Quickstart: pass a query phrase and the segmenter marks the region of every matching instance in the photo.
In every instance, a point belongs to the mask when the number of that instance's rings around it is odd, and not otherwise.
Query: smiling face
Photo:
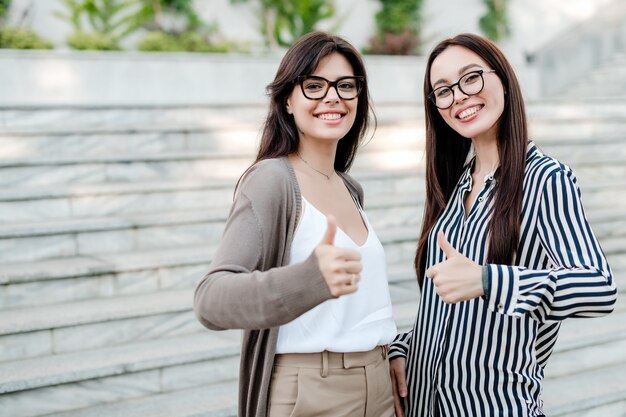
[[[287,100],[287,112],[293,116],[299,132],[300,141],[310,140],[336,142],[347,134],[355,122],[359,97],[351,100],[344,100],[339,97],[335,88],[330,88],[326,96],[320,100],[309,100],[303,94],[300,84],[296,84]],[[348,60],[342,55],[338,53],[333,53],[320,60],[319,64],[311,75],[322,77],[330,81],[334,81],[342,77],[354,76],[354,72]]]
[[[489,73],[485,72],[482,76],[484,80],[484,88],[477,94],[469,96],[463,93],[456,85],[453,89],[454,93],[454,101],[451,107],[444,109],[438,109],[440,114],[448,125],[463,137],[479,140],[485,139],[492,141],[497,139],[498,121],[504,110],[504,88],[497,74],[493,72]],[[443,86],[449,86],[455,83],[464,75],[472,71],[493,69],[478,55],[467,48],[454,45],[447,48],[433,61],[430,71],[430,82],[433,89]]]

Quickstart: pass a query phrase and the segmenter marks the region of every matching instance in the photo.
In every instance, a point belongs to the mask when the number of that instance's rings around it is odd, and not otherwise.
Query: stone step
[[[41,304],[43,299],[47,304],[128,295],[194,286],[205,271],[211,260],[215,247],[207,244],[152,250],[139,250],[126,253],[101,254],[97,256],[81,256],[37,261],[3,263],[0,269],[0,310]],[[387,251],[390,281],[398,281],[409,275],[414,279],[412,264],[415,247],[415,236],[400,244],[402,236],[397,237],[385,231],[389,227],[377,222],[374,226],[382,238]],[[605,237],[600,240],[614,269],[626,269],[626,258],[623,254],[623,239]],[[610,234],[614,232],[610,225],[595,231]],[[418,228],[414,226],[406,233],[419,233]],[[415,221],[422,217],[419,209]],[[390,218],[395,221],[400,219],[395,215]],[[373,209],[369,217],[376,214]]]
[[[145,127],[92,129],[73,131],[31,132],[0,132],[1,160],[7,161],[32,158],[36,156],[83,157],[99,157],[105,155],[122,155],[130,152],[146,154],[203,151],[254,154],[258,145],[261,122],[256,126],[241,122],[226,126],[208,126],[200,120],[197,126],[169,126],[149,125]],[[580,141],[613,142],[621,140],[626,129],[626,117],[580,117],[569,119],[542,118],[534,115],[530,120],[529,129],[530,137],[537,141],[558,141],[563,144]],[[423,117],[412,116],[411,119],[397,121],[392,124],[380,124],[373,133],[373,137],[368,136],[363,151],[398,149],[411,149],[422,146],[424,141],[424,126]]]
[[[191,104],[166,106],[161,105],[149,106],[64,106],[60,105],[46,106],[0,107],[0,131],[7,133],[34,134],[47,133],[98,132],[117,132],[121,130],[134,130],[141,132],[160,130],[165,127],[174,127],[183,128],[208,126],[227,129],[235,125],[259,129],[266,115],[267,107],[263,105],[212,106],[195,105]],[[395,121],[394,111],[386,112]]]
[[[190,132],[209,127],[215,130],[227,130],[235,127],[258,132],[266,115],[267,107],[263,105],[216,106],[191,104],[192,105],[152,106],[44,106],[0,107],[0,134],[16,134],[25,135],[50,134],[59,135],[64,134],[130,131],[141,133],[177,128]],[[557,97],[545,99],[526,101],[526,110],[531,119],[550,119],[554,121],[605,118],[623,118],[626,113],[626,104],[620,98],[599,99],[561,98]],[[374,109],[379,126],[388,126],[404,122],[411,122],[423,119],[423,103],[413,103],[393,104],[389,103],[381,104],[374,103]]]
[[[158,291],[155,287],[160,283],[152,284],[156,280],[149,274],[141,276],[148,282],[134,295],[115,294],[104,298],[45,305],[38,304],[31,307],[7,309],[0,311],[0,335],[3,347],[0,351],[0,361],[49,354],[54,354],[155,338],[190,333],[198,330],[199,326],[189,311],[193,296],[193,289],[206,270],[206,264],[200,263],[178,288]],[[417,303],[418,292],[410,261],[413,255],[411,250],[402,262],[391,264],[389,268],[389,280],[395,292],[392,293],[394,302],[412,300]],[[621,262],[612,263],[616,276],[626,269],[626,263],[621,255]],[[176,261],[174,256],[170,261]]]
[[[0,339],[2,343],[0,361],[14,360],[20,358],[69,353],[85,349],[96,349],[102,347],[162,338],[174,337],[199,331],[200,327],[190,312],[193,302],[193,286],[182,289],[178,289],[135,295],[104,298],[10,309],[0,311]]]
[[[626,363],[626,350],[614,349],[610,358],[598,354],[604,349],[608,350],[612,347],[619,346],[626,343],[626,293],[620,293],[614,311],[609,315],[597,318],[575,319],[568,319],[563,322],[554,350],[548,361],[545,372],[546,385],[551,381],[585,372],[590,370],[604,367],[608,365]]]
[[[162,213],[129,215],[121,217],[79,218],[8,224],[0,225],[0,262],[17,262],[76,256],[94,255],[192,245],[215,244],[220,238],[227,215],[227,209],[207,209]],[[388,237],[397,233],[395,229],[419,224],[421,212],[415,203],[409,199],[402,205],[398,204],[390,210],[387,206],[382,206],[380,211],[373,203],[368,209],[370,218],[381,235],[382,240],[388,242]],[[600,238],[609,232],[611,236],[621,236],[625,230],[626,217],[622,208],[606,209],[595,208],[588,213],[589,220]],[[400,230],[401,241],[406,241],[410,235]]]
[[[0,223],[10,223],[52,219],[117,216],[131,214],[186,210],[191,210],[229,207],[232,203],[233,195],[236,179],[216,179],[196,180],[190,179],[178,181],[141,181],[93,184],[77,184],[7,188],[0,190]],[[421,202],[424,197],[425,180],[423,171],[414,169],[405,171],[391,172],[359,172],[356,176],[364,188],[367,206],[381,198],[386,199],[395,192],[405,195],[414,193]],[[605,204],[610,207],[624,205],[626,201],[617,190],[626,189],[626,181],[617,177],[614,181],[579,178],[586,207]],[[561,159],[569,160],[568,150],[558,147],[551,154],[558,154]],[[585,147],[575,147],[571,149],[583,159],[589,150]],[[541,146],[546,151],[550,146]]]
[[[228,126],[207,126],[201,124],[197,126],[155,126],[98,130],[90,129],[74,131],[32,132],[0,132],[0,146],[3,150],[0,160],[29,159],[36,156],[83,157],[97,157],[105,155],[117,155],[131,152],[144,154],[199,151],[243,154],[252,157],[256,152],[260,137],[260,126],[249,126],[243,122]],[[422,121],[414,122],[398,122],[391,125],[380,125],[364,139],[362,151],[382,150],[393,148],[414,148],[422,145],[424,137]]]
[[[157,154],[131,154],[94,157],[86,157],[32,158],[0,161],[0,169],[3,174],[0,178],[0,185],[7,187],[74,185],[102,183],[157,181],[184,181],[237,179],[253,161],[252,155],[218,153],[206,151],[189,151]],[[417,147],[413,149],[361,152],[352,171],[355,175],[376,170],[382,172],[396,173],[422,168],[423,152]]]
[[[531,123],[537,120],[569,121],[572,122],[589,119],[610,121],[623,118],[626,113],[626,105],[622,98],[616,97],[603,99],[591,98],[578,96],[576,97],[553,97],[536,100],[527,101],[526,106],[527,115]]]
[[[237,417],[237,381],[226,381],[216,384],[181,390],[176,392],[156,395],[120,402],[113,404],[99,405],[74,411],[52,414],[47,417],[174,417]]]
[[[0,161],[0,169],[3,174],[0,178],[0,185],[7,187],[19,187],[105,183],[128,182],[216,179],[237,179],[253,160],[251,156],[203,151],[187,151],[145,155],[141,154],[130,154],[93,157],[43,157]],[[382,172],[402,172],[408,170],[422,170],[424,164],[422,148],[415,148],[381,151],[361,152],[354,165],[352,172],[357,178],[362,173],[374,170]],[[580,177],[600,178],[623,178],[625,174],[624,167],[626,159],[622,152],[608,155],[606,153],[598,155],[586,155],[584,159],[573,161],[567,159],[563,161],[571,165]]]
[[[174,338],[150,340],[117,346],[107,346],[100,349],[87,350],[62,354],[49,355],[0,363],[0,394],[0,406],[9,402],[3,402],[7,393],[16,393],[41,388],[87,380],[119,375],[125,372],[133,373],[185,364],[197,364],[201,362],[239,356],[240,340],[240,332],[236,330],[213,332],[207,330]],[[182,388],[182,380],[173,379],[168,390]],[[237,361],[229,361],[232,369],[228,371],[230,377],[236,377],[236,366],[231,366]],[[199,382],[204,384],[213,382],[205,378]]]
[[[61,185],[53,187],[31,187],[11,188],[0,190],[0,223],[26,222],[54,219],[116,216],[131,214],[222,208],[229,208],[232,204],[236,179],[221,180],[217,179],[178,181],[114,183],[74,185]],[[402,190],[403,195],[414,194],[416,199],[424,199],[424,178],[422,173],[415,170],[395,173],[381,173],[377,175],[362,173],[358,178],[364,188],[367,206],[382,198],[387,199],[394,196],[393,192]]]
[[[553,417],[623,417],[626,410],[626,360],[621,363],[605,368],[595,369],[579,373],[574,378],[570,375],[558,379],[546,380],[543,395],[546,415]]]
[[[177,338],[138,343],[75,353],[49,356],[0,364],[0,407],[7,416],[34,416],[77,409],[103,403],[117,403],[128,399],[212,384],[232,381],[237,378],[240,333],[236,331],[219,332],[205,332]]]
[[[559,94],[564,98],[574,98],[585,97],[598,101],[603,99],[608,100],[613,100],[626,97],[626,62],[624,58],[624,53],[616,54],[610,59],[603,62],[601,66],[589,72],[573,82]]]
[[[207,245],[163,249],[82,257],[73,257],[34,262],[2,263],[0,275],[0,310],[47,304],[54,304],[91,299],[144,294],[161,291],[194,287],[206,271],[216,247]]]
[[[93,390],[100,392],[99,401],[115,401],[156,392],[170,391],[235,378],[239,351],[239,331],[213,332],[204,330],[200,332],[163,339],[131,343],[121,346],[106,345],[98,349],[49,355],[0,363],[0,409],[15,411],[9,415],[40,415],[27,412],[32,409],[41,411],[42,407],[57,406],[76,408],[96,399]],[[392,302],[409,306],[398,311],[414,314],[417,307],[417,300],[405,289],[391,286]],[[155,386],[149,379],[142,387],[142,391],[137,390],[141,380],[156,378],[161,382]],[[121,382],[132,387],[123,389],[117,375],[122,374],[129,380]],[[394,311],[394,319],[406,323],[411,317],[400,317]],[[77,400],[59,401],[71,394],[81,396]],[[62,410],[46,409],[46,413]],[[150,375],[160,368],[159,375]],[[53,395],[58,400],[50,401]],[[409,298],[408,302],[398,301]]]
[[[134,415],[135,405],[146,411],[147,398],[120,402],[130,398],[198,386],[203,387],[189,390],[209,396],[213,393],[205,385],[214,382],[221,384],[225,381],[231,388],[221,393],[234,404],[236,396],[236,384],[227,382],[235,378],[238,356],[238,334],[231,332],[206,332],[172,340],[161,341],[158,346],[146,343],[77,354],[68,359],[62,355],[0,365],[0,392],[6,393],[0,398],[0,405],[5,410],[15,411],[11,416],[30,416],[59,411],[57,416],[98,415],[118,415],[114,414],[79,414],[83,412],[118,412],[125,416]],[[625,320],[612,320],[610,326],[596,324],[602,319],[576,320],[576,322],[596,321],[594,337],[583,336],[585,343],[606,343],[608,339],[623,338]],[[558,411],[562,405],[558,396],[549,394],[560,388],[563,376],[546,379],[546,408]],[[394,303],[394,315],[398,324],[411,321],[416,311],[416,302]],[[558,342],[549,366],[573,349],[571,344],[562,349],[563,338]],[[105,402],[116,403],[96,407],[92,410],[83,410],[65,413],[59,408],[72,409]],[[149,382],[156,366],[163,366],[160,386]],[[626,315],[625,303],[621,301],[616,313]],[[121,377],[116,377],[116,369],[122,366],[127,373]],[[623,364],[626,351],[616,351],[617,356],[621,355]],[[570,378],[565,383],[576,382],[579,378]],[[603,362],[602,358],[595,357],[588,359]],[[195,403],[186,401],[187,407]]]
[[[42,379],[56,380],[62,379],[64,384],[48,388],[43,387],[0,397],[0,405],[3,399],[13,399],[8,405],[18,406],[16,416],[24,416],[39,415],[44,412],[59,411],[58,407],[75,408],[87,406],[90,401],[102,403],[113,400],[116,404],[99,405],[90,410],[82,409],[74,411],[61,412],[55,416],[61,416],[120,415],[129,416],[142,414],[132,414],[141,412],[145,413],[151,410],[152,399],[158,403],[162,399],[167,398],[168,404],[173,398],[167,394],[158,394],[154,397],[141,398],[122,402],[125,394],[130,398],[138,394],[142,396],[149,394],[153,386],[144,381],[150,376],[145,374],[150,371],[146,362],[144,353],[142,361],[133,364],[134,373],[125,375],[125,377],[133,376],[143,379],[140,392],[132,382],[124,381],[128,392],[128,386],[134,387],[135,391],[130,394],[120,392],[119,386],[120,382],[112,377],[108,378],[100,376],[97,383],[90,380],[84,381],[79,385],[63,379],[63,371],[54,376],[47,374]],[[219,348],[213,340],[210,350],[220,349],[223,359],[211,362],[210,365],[203,366],[196,361],[191,366],[177,372],[169,368],[165,368],[165,375],[171,378],[164,378],[171,383],[181,383],[174,375],[180,377],[184,372],[185,380],[181,398],[186,398],[187,393],[195,392],[199,395],[210,396],[218,393],[210,386],[202,386],[198,388],[188,388],[189,385],[202,385],[214,381],[212,376],[219,372],[222,379],[216,385],[229,387],[219,392],[219,397],[212,397],[227,402],[231,407],[235,404],[236,392],[236,386],[234,382],[230,382],[235,374],[238,351],[238,341],[236,337],[229,337],[227,341],[220,339],[225,333],[205,332],[211,336],[220,337]],[[549,394],[557,388],[563,377],[558,378],[552,378],[546,381],[546,408],[558,410],[559,402],[552,399]],[[170,354],[180,359],[185,353],[194,357],[208,350],[205,345],[196,343],[195,355],[190,348],[181,354],[178,350],[175,354],[169,351],[173,346],[166,341],[165,346],[158,349],[165,349]],[[87,373],[96,368],[100,369],[107,366],[112,367],[122,359],[117,355],[118,361],[114,363],[102,364],[99,368],[92,359],[89,363],[93,364],[90,370],[83,369],[73,369],[73,375],[79,375],[82,371],[83,377],[87,377]],[[555,351],[549,367],[567,350],[560,347],[567,338],[565,329],[555,349]],[[399,309],[394,304],[394,310],[400,310],[408,312],[407,319],[416,313],[416,304],[411,305],[405,302]],[[605,335],[612,338],[616,333],[614,328],[603,327]],[[191,338],[180,340],[186,343],[177,343],[178,346],[189,346],[193,344],[188,342]],[[206,413],[210,412],[197,402],[182,401],[186,404],[197,404]],[[118,391],[112,394],[109,384],[117,385]],[[566,383],[571,384],[579,380],[574,377],[570,376]],[[147,362],[165,361],[164,357],[156,360],[150,356]],[[40,369],[50,365],[46,363],[41,366],[34,366],[29,369]],[[623,325],[624,320],[613,320],[613,324]],[[69,389],[73,393],[72,397],[60,402],[59,400],[67,398]],[[99,392],[98,398],[94,398],[94,386]],[[82,394],[79,398],[74,398],[77,390]],[[54,368],[61,368],[64,366],[58,364],[58,359]],[[201,335],[193,335],[194,339],[200,339]],[[585,338],[589,341],[595,342],[595,338]],[[576,322],[585,322],[588,320],[576,320]],[[50,401],[52,395],[57,401]],[[221,414],[201,414],[205,415],[223,415]],[[229,407],[222,407],[220,412]],[[162,415],[150,413],[145,415]],[[216,404],[212,401],[205,404]],[[52,389],[53,393],[45,392]],[[620,310],[623,315],[623,305]],[[552,413],[548,415],[562,415]],[[106,373],[100,370],[99,374]],[[592,319],[596,321],[603,319]],[[193,371],[193,375],[188,374]],[[599,328],[596,324],[595,329]],[[129,354],[130,358],[134,356]],[[187,415],[183,413],[178,415]],[[21,393],[22,397],[18,397]]]
[[[211,261],[215,246],[187,246],[186,247],[103,255],[96,257],[77,257],[35,262],[3,264],[0,276],[0,310],[12,309],[45,304],[56,304],[84,300],[144,294],[163,291],[194,287],[206,271]],[[411,265],[414,253],[406,251],[400,267],[392,265],[388,268],[390,282],[399,282],[405,280],[415,280]],[[389,254],[397,259],[401,257],[391,251],[391,246],[387,245]]]
[[[228,207],[217,209],[209,209],[159,213],[87,218],[74,218],[7,224],[0,225],[0,262],[16,262],[87,255],[94,255],[181,246],[211,244],[217,242],[221,235],[228,212]],[[368,215],[375,227],[398,226],[402,224],[418,224],[421,215],[417,208],[416,193],[405,197],[398,197],[384,201],[380,200],[367,205]],[[395,205],[388,207],[389,201]]]
[[[210,255],[213,250],[207,241],[198,246],[187,245],[184,247],[126,252],[84,257],[65,257],[61,259],[49,259],[38,263],[9,261],[2,264],[3,268],[0,272],[0,284],[24,283],[48,279],[62,279],[80,276],[95,275],[105,275],[116,272],[124,272],[173,266],[194,264],[210,261]],[[393,194],[369,202],[366,206],[368,216],[378,234],[383,238],[387,235],[394,234],[395,230],[381,230],[393,225],[418,225],[421,217],[421,204],[418,194]],[[18,223],[0,228],[0,238],[20,237],[56,235],[63,233],[71,235],[85,231],[105,230],[114,223],[115,218],[83,218],[72,221],[46,222],[43,227],[38,223]],[[224,207],[207,214],[208,210],[171,213],[163,213],[153,216],[136,216],[137,221],[128,226],[135,228],[152,225],[204,221],[208,222],[214,219],[221,221],[226,218],[228,208]],[[398,215],[400,211],[409,213],[401,218]],[[178,214],[178,220],[174,220],[174,214]]]
[[[238,130],[242,128],[248,131],[260,131],[267,113],[267,106],[251,104],[247,105],[243,104],[234,106],[224,105],[187,105],[181,104],[169,106],[156,105],[114,106],[91,107],[87,106],[46,106],[0,107],[0,134],[31,136],[51,134],[55,136],[70,134],[87,134],[131,132],[141,133],[174,130],[189,132],[206,131],[210,128],[216,131]],[[417,103],[380,104],[373,107],[376,118],[376,126],[392,126],[419,119],[423,112],[423,105]],[[584,107],[588,103],[580,103]]]
[[[200,331],[201,327],[191,312],[194,288],[206,271],[207,264],[198,266],[186,281],[184,286],[158,291],[150,287],[151,282],[144,286],[144,291],[129,295],[116,294],[101,298],[96,298],[52,304],[47,300],[42,304],[42,297],[34,298],[39,304],[27,307],[7,308],[0,310],[0,362],[40,356],[60,354],[161,338],[171,338]],[[403,278],[396,272],[392,281],[392,302],[416,301],[417,286],[409,268],[400,272],[406,274]],[[414,286],[395,286],[396,281],[410,281]]]

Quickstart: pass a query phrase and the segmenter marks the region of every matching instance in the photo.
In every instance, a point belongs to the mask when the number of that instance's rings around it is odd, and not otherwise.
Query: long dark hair
[[[270,98],[270,108],[263,129],[261,141],[255,162],[270,158],[285,156],[296,151],[298,147],[299,139],[298,131],[293,118],[286,110],[286,101],[296,85],[297,78],[301,75],[310,75],[317,67],[323,58],[335,52],[340,54],[348,60],[356,76],[366,76],[365,66],[359,53],[350,43],[340,37],[320,32],[312,32],[302,37],[287,51],[280,64],[273,82],[267,86],[267,91]],[[335,170],[345,172],[349,169],[354,159],[358,147],[368,128],[370,108],[367,78],[366,78],[358,99],[356,119],[352,127],[346,135],[339,141],[334,163]]]
[[[523,191],[523,182],[526,150],[528,141],[527,122],[523,98],[519,84],[511,65],[496,45],[484,38],[473,34],[462,34],[440,42],[433,50],[428,58],[424,81],[424,94],[426,129],[426,198],[421,233],[419,238],[414,265],[421,288],[425,273],[428,236],[437,220],[445,208],[464,169],[464,165],[470,149],[471,141],[455,132],[443,119],[435,106],[427,97],[432,91],[430,76],[432,62],[445,50],[451,46],[460,46],[466,48],[480,56],[495,72],[503,84],[505,95],[504,111],[498,122],[497,141],[500,165],[495,174],[496,183],[493,206],[489,224],[489,247],[487,257],[487,263],[510,264],[514,261],[519,244]]]

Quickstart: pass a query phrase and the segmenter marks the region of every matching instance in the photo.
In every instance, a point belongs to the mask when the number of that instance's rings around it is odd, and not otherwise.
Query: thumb
[[[449,259],[456,254],[457,254],[457,252],[447,240],[443,231],[439,231],[437,236],[437,240],[438,244],[443,251],[446,256],[447,259]]]
[[[323,244],[334,245],[334,241],[337,227],[336,222],[334,216],[330,215],[328,216],[327,217],[327,229],[323,239],[321,243]]]

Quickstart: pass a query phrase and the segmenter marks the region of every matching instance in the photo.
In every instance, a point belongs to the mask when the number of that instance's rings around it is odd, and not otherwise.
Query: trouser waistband
[[[346,369],[366,366],[387,358],[387,350],[386,346],[378,346],[371,350],[364,352],[333,352],[327,351],[311,353],[296,353],[276,354],[274,365],[279,366],[288,366],[306,368],[321,369],[321,375],[324,377],[328,375],[328,369],[338,369],[336,368]]]

